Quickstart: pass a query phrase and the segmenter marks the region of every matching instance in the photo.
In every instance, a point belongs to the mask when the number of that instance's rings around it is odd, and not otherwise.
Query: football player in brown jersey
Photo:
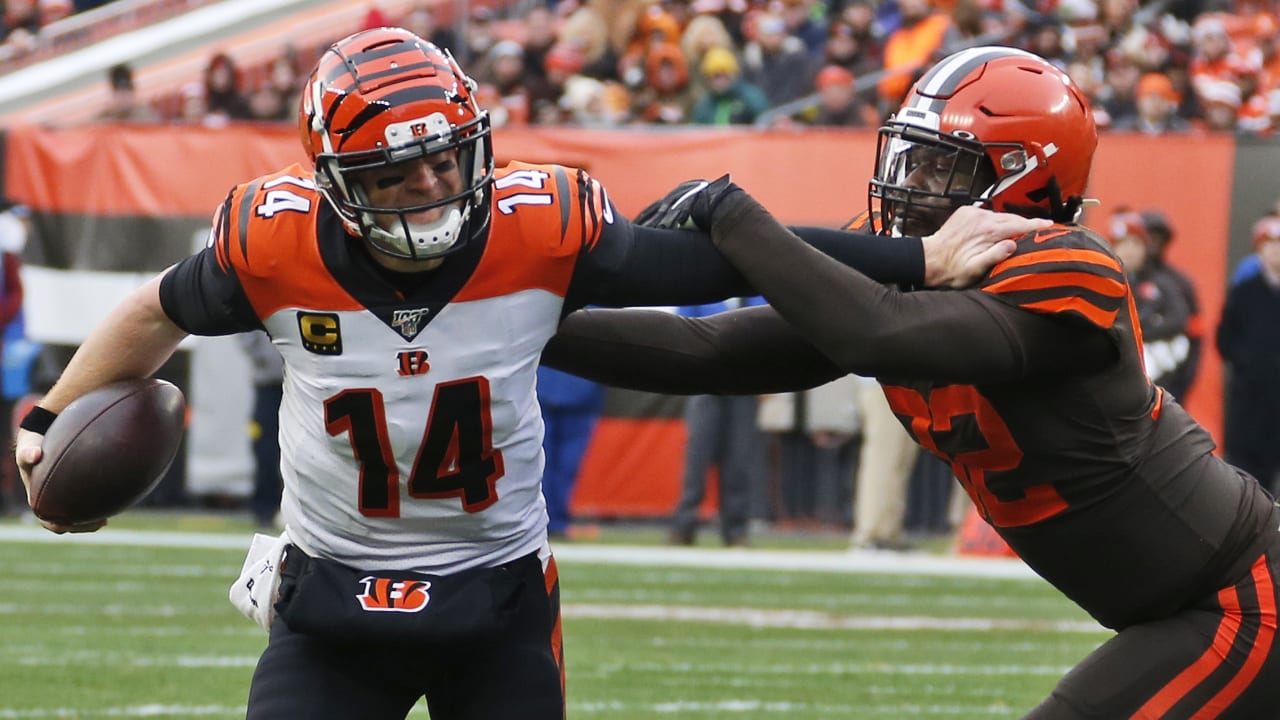
[[[659,392],[751,393],[799,390],[848,372],[877,377],[895,413],[922,447],[948,462],[978,510],[1030,567],[1116,634],[1063,678],[1051,695],[1025,717],[1040,720],[1143,718],[1215,718],[1245,720],[1276,716],[1280,705],[1280,644],[1276,643],[1280,512],[1255,479],[1217,458],[1213,438],[1145,374],[1134,300],[1120,263],[1103,238],[1074,222],[1082,203],[1097,139],[1088,102],[1067,75],[1035,55],[1005,47],[977,47],[944,58],[915,84],[904,105],[882,128],[870,197],[879,227],[888,234],[926,234],[970,204],[1053,220],[1056,225],[1017,238],[1014,251],[969,289],[916,292],[885,286],[808,248],[746,193],[723,177],[689,198],[689,214],[770,304],[695,320],[646,310],[587,310],[569,316],[543,356],[546,363],[605,382]]]

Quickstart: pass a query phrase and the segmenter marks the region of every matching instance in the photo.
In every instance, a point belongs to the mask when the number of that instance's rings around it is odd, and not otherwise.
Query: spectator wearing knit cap
[[[739,62],[730,49],[714,47],[705,52],[700,69],[704,80],[705,88],[693,107],[692,120],[696,124],[717,125],[751,124],[768,109],[768,100],[759,88],[741,78]]]
[[[566,85],[569,79],[581,73],[586,64],[586,57],[583,51],[572,43],[560,41],[549,50],[544,61],[545,79],[531,78],[527,82],[531,112],[529,121],[534,124],[559,124],[564,120],[560,115],[559,102],[564,93]]]
[[[693,101],[693,93],[691,89],[688,62],[679,46],[674,43],[664,43],[651,48],[645,60],[643,84],[633,94],[633,115],[643,122],[657,124],[682,124],[688,122]]]
[[[844,68],[858,77],[878,70],[880,66],[880,52],[878,44],[868,33],[861,32],[849,21],[841,19],[830,24],[828,28],[828,37],[818,66],[837,65]]]
[[[843,127],[864,127],[877,125],[879,119],[876,109],[858,97],[854,74],[839,65],[828,65],[817,73],[816,84],[819,101],[817,110],[807,124],[814,126]]]
[[[1139,80],[1135,94],[1136,113],[1120,116],[1113,119],[1111,128],[1117,130],[1134,130],[1150,135],[1191,131],[1191,124],[1177,113],[1181,99],[1168,77],[1161,73],[1147,73]]]
[[[1252,228],[1252,237],[1262,271],[1229,288],[1217,330],[1217,346],[1228,372],[1223,444],[1225,460],[1256,477],[1274,495],[1280,488],[1280,443],[1275,442],[1280,433],[1280,324],[1275,319],[1280,316],[1280,216],[1268,215],[1257,221]]]
[[[813,77],[812,60],[804,43],[798,38],[789,34],[786,23],[780,14],[758,13],[751,24],[752,38],[743,49],[743,78],[763,91],[772,108],[810,94],[813,90]]]
[[[1186,361],[1172,374],[1165,379],[1165,387],[1184,404],[1194,383],[1199,367],[1203,341],[1203,320],[1197,291],[1190,277],[1169,263],[1167,255],[1168,248],[1175,235],[1174,228],[1164,212],[1156,208],[1149,208],[1139,213],[1147,232],[1150,251],[1147,262],[1154,272],[1167,276],[1183,295],[1191,316],[1188,322],[1187,334],[1189,345]]]
[[[1194,84],[1201,109],[1201,115],[1204,129],[1215,132],[1234,132],[1237,128],[1237,121],[1242,102],[1240,86],[1233,79],[1200,79]]]
[[[1181,289],[1171,277],[1149,261],[1154,255],[1144,220],[1138,212],[1123,208],[1110,218],[1106,237],[1122,262],[1133,296],[1141,330],[1144,361],[1147,373],[1153,382],[1172,392],[1169,382],[1180,378],[1190,355],[1192,328],[1192,312]]]
[[[478,102],[489,111],[493,128],[526,124],[530,116],[530,99],[525,80],[526,74],[524,48],[513,40],[502,40],[494,44],[486,58],[489,74],[489,81],[480,83],[477,94]]]

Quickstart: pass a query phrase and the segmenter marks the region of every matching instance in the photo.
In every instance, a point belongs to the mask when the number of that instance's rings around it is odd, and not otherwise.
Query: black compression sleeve
[[[589,304],[620,307],[625,306],[688,305],[715,302],[729,297],[750,296],[759,294],[719,252],[706,234],[695,231],[657,229],[635,225],[623,220],[608,227],[598,244],[580,257],[566,299],[566,308],[570,310]],[[804,240],[841,263],[855,268],[880,282],[916,285],[922,281],[924,270],[923,249],[919,238],[892,238],[854,232],[804,226],[796,230]]]
[[[212,336],[222,335],[262,328],[261,323],[234,273],[224,271],[217,263],[213,249],[208,248],[183,260],[166,272],[161,281],[159,292],[162,307],[167,316],[179,327],[190,334]]]

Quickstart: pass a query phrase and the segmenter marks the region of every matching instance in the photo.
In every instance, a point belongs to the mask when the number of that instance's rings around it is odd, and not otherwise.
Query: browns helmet
[[[314,166],[317,187],[339,214],[350,231],[366,239],[377,250],[391,256],[416,260],[438,257],[461,247],[468,240],[486,231],[490,213],[490,187],[494,171],[488,114],[475,102],[476,83],[462,71],[449,52],[400,28],[380,28],[356,33],[330,46],[317,62],[301,97],[299,124],[303,145]],[[410,208],[372,207],[367,192],[356,179],[358,173],[454,150],[464,189],[459,194]],[[446,207],[440,219],[425,223],[411,222],[409,214]],[[399,218],[390,231],[376,224],[374,215],[391,215]]]
[[[875,175],[870,185],[871,206],[882,209],[884,229],[900,231],[913,218],[945,216],[961,205],[976,204],[995,210],[1068,222],[1075,219],[1082,204],[1098,136],[1092,112],[1082,92],[1064,72],[1032,53],[1008,47],[984,46],[963,50],[941,60],[914,84],[903,105],[880,130]],[[908,179],[924,163],[946,180],[931,189],[921,189]]]

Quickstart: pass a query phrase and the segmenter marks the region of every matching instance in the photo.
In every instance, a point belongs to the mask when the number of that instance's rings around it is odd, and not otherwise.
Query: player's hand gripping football
[[[30,495],[30,476],[32,469],[43,457],[42,446],[44,435],[24,429],[18,429],[15,438],[15,457],[21,479],[28,497],[28,504],[32,504],[33,500]],[[41,525],[47,529],[58,534],[94,532],[107,524],[107,520],[75,525],[66,525],[50,522],[36,517]]]
[[[742,190],[731,180],[730,175],[726,174],[713,181],[701,180],[685,180],[661,198],[645,208],[635,217],[634,222],[642,226],[666,229],[697,229],[710,232],[715,208],[724,198]]]
[[[925,285],[934,288],[962,288],[971,286],[983,278],[993,266],[1012,255],[1016,249],[1016,238],[1049,227],[1053,223],[1046,219],[1034,219],[966,206],[957,209],[936,233],[923,238],[925,261]]]

